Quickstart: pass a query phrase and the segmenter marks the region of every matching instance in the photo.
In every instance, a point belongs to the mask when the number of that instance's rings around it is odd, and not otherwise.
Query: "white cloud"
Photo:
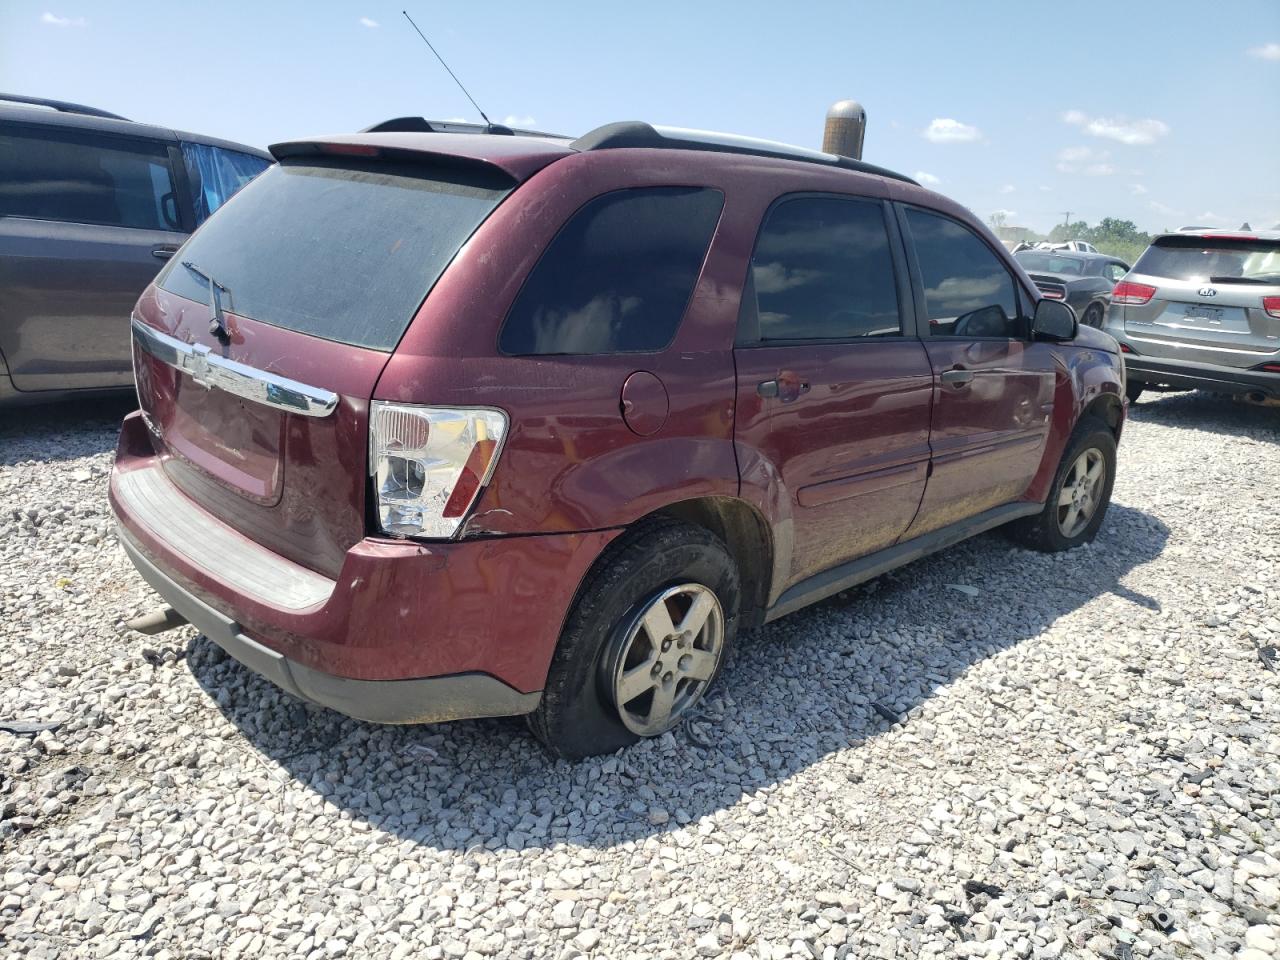
[[[358,19],[360,24],[367,28],[377,28],[381,25],[377,21],[367,17],[362,17]]]
[[[1016,187],[1012,184],[1004,184],[999,189],[999,193],[1007,195],[1016,192]]]
[[[1273,42],[1249,49],[1249,54],[1254,57],[1266,60],[1276,61],[1280,61],[1280,43]]]
[[[1057,168],[1062,173],[1076,173],[1092,176],[1105,176],[1113,174],[1115,170],[1111,164],[1106,162],[1110,155],[1108,151],[1101,151],[1085,146],[1065,148],[1059,153]]]
[[[916,171],[913,178],[923,185],[928,186],[935,186],[941,183],[940,178],[924,171]]]
[[[1144,185],[1140,184],[1131,184],[1131,192],[1135,195],[1145,195],[1148,191]]]
[[[50,12],[44,12],[41,17],[41,21],[46,24],[58,27],[83,27],[87,25],[87,20],[83,17],[65,17],[56,15]]]
[[[1215,221],[1223,221],[1223,217],[1211,211],[1206,211],[1197,215],[1196,220],[1205,221],[1211,223]]]
[[[1070,125],[1081,127],[1086,133],[1099,138],[1114,140],[1129,145],[1147,145],[1168,134],[1170,128],[1162,121],[1150,118],[1131,120],[1123,117],[1107,118],[1100,117],[1092,118],[1078,110],[1068,110],[1062,116],[1062,121]]]
[[[531,127],[535,125],[536,121],[534,117],[528,115],[522,116],[512,114],[506,116],[502,124],[509,127]]]
[[[1053,192],[1053,187],[1046,185],[1040,185],[1038,189],[1042,192]]]
[[[1007,220],[1011,219],[1016,216],[1016,211],[1007,209],[997,209],[991,214],[995,217],[1001,217]]]
[[[1148,201],[1148,207],[1158,213],[1167,216],[1182,216],[1182,211],[1170,207],[1154,200]]]
[[[981,139],[981,133],[978,128],[949,118],[936,118],[921,134],[927,139],[935,143],[956,143],[973,142]]]

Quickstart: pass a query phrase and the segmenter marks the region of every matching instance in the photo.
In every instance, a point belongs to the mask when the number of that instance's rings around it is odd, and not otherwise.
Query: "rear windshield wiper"
[[[1235,284],[1246,284],[1273,285],[1278,281],[1251,277],[1229,276],[1211,276],[1208,281],[1212,283]]]
[[[230,339],[220,301],[219,291],[231,292],[229,288],[215,279],[190,260],[183,260],[182,265],[209,283],[210,303],[212,314],[209,325],[209,331],[221,342],[226,343]]]

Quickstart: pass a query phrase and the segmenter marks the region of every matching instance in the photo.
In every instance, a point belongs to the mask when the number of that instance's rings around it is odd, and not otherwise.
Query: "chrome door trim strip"
[[[141,349],[158,360],[188,375],[197,383],[206,388],[217,388],[247,400],[299,415],[320,418],[330,415],[336,408],[338,397],[334,392],[306,384],[213,354],[207,345],[187,343],[144,324],[136,317],[131,317],[131,326],[134,340]]]

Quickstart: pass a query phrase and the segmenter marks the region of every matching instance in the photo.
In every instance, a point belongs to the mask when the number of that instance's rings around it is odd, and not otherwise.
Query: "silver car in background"
[[[1201,389],[1237,395],[1256,402],[1280,402],[1280,231],[1246,233],[1205,230],[1158,236],[1114,289],[1104,329],[1119,341],[1126,363],[1129,399],[1135,400],[1144,389]]]

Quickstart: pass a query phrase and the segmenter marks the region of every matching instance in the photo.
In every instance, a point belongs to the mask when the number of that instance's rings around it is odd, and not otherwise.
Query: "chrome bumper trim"
[[[292,611],[300,611],[327,601],[335,588],[336,582],[293,562],[244,537],[222,523],[180,492],[165,475],[161,466],[134,469],[120,474],[115,479],[115,492],[130,519],[142,525],[172,551],[231,589],[268,605]]]
[[[131,324],[134,341],[149,355],[188,375],[197,383],[206,388],[217,388],[247,400],[299,415],[311,417],[326,417],[336,408],[338,397],[334,392],[305,384],[213,354],[208,346],[201,344],[190,344],[155,329],[132,317]]]

